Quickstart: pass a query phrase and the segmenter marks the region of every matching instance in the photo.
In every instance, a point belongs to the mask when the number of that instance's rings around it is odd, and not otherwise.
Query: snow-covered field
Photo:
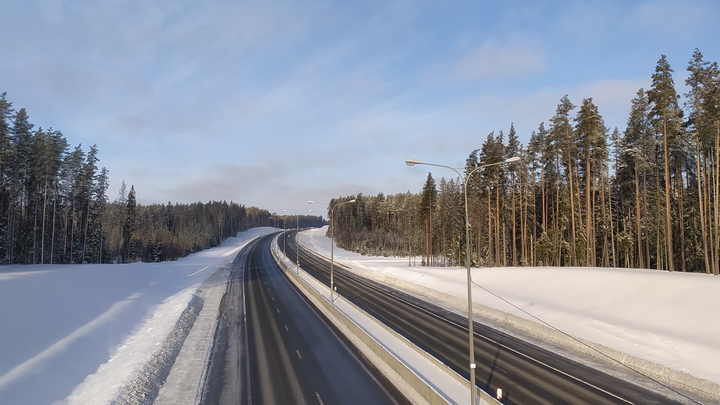
[[[537,323],[539,319],[572,336],[602,345],[714,383],[720,384],[720,291],[720,277],[704,274],[671,272],[651,270],[605,268],[508,267],[473,269],[473,302]],[[454,305],[466,312],[467,304],[466,268],[452,267],[408,267],[408,258],[367,257],[337,248],[333,249],[335,259],[370,277],[413,290],[440,304]],[[325,236],[326,228],[302,232],[300,243],[330,258],[330,240]]]
[[[220,269],[227,268],[235,253],[257,236],[275,231],[271,228],[256,228],[229,239],[222,246],[195,254],[175,262],[120,265],[68,265],[0,266],[0,404],[36,404],[107,403],[117,397],[119,389],[132,380],[161,346],[203,283]],[[720,384],[720,317],[716,314],[720,300],[720,277],[644,270],[545,267],[541,268],[485,268],[473,270],[473,278],[479,285],[568,334]],[[417,292],[436,302],[462,308],[466,299],[465,268],[408,267],[406,258],[366,257],[335,248],[335,258],[370,276]],[[477,286],[473,290],[475,302],[525,319],[533,318]],[[330,242],[323,229],[304,231],[299,240],[308,247],[329,256]]]
[[[221,246],[194,254],[174,262],[109,265],[68,265],[0,266],[0,404],[107,403],[116,397],[117,391],[137,374],[167,336],[203,282],[220,268],[227,267],[240,249],[257,236],[275,231],[271,228],[255,228],[228,239]]]

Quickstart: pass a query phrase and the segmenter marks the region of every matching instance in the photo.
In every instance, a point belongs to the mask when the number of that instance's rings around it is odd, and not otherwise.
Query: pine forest
[[[365,254],[407,256],[409,265],[464,266],[467,249],[473,266],[588,266],[644,268],[719,274],[720,268],[720,71],[717,62],[707,62],[696,48],[687,67],[686,94],[677,94],[673,72],[664,54],[657,63],[650,89],[638,89],[623,129],[606,127],[598,106],[589,97],[576,106],[567,95],[560,99],[554,115],[530,133],[528,145],[521,144],[512,123],[507,132],[491,132],[477,149],[468,152],[463,176],[433,177],[444,168],[430,171],[420,193],[368,196],[360,194],[333,199],[328,210],[340,203],[331,222],[339,246]],[[320,216],[271,215],[267,210],[226,202],[138,205],[134,188],[122,183],[116,200],[108,201],[109,171],[99,167],[98,146],[71,148],[61,131],[34,127],[24,107],[16,110],[3,92],[0,96],[0,264],[75,263],[119,263],[170,260],[219,244],[222,240],[252,226],[305,227],[325,224]],[[466,200],[470,233],[469,244],[465,236]],[[520,160],[505,164],[498,163],[517,155]]]
[[[0,96],[0,264],[18,264],[119,263],[172,260],[219,244],[222,240],[250,227],[269,225],[271,214],[265,210],[233,203],[211,201],[207,203],[142,205],[137,203],[135,189],[122,183],[117,199],[109,203],[106,193],[109,181],[109,171],[105,168],[98,168],[99,152],[96,144],[85,150],[79,145],[72,149],[61,131],[34,127],[25,108],[15,110],[4,92]],[[320,216],[275,217],[275,226],[322,226]]]
[[[409,265],[465,265],[466,249],[470,249],[472,266],[579,266],[630,267],[719,274],[720,268],[720,73],[717,62],[707,62],[696,48],[687,67],[686,94],[677,94],[672,70],[664,54],[657,63],[650,88],[637,90],[624,129],[607,129],[597,105],[589,97],[576,106],[567,95],[561,98],[554,115],[530,134],[528,145],[521,145],[512,123],[508,132],[489,133],[479,149],[470,151],[461,176],[445,178],[452,171],[432,168],[420,193],[370,196],[358,195],[335,198],[330,206],[356,199],[356,203],[340,205],[335,213],[337,245],[364,254],[407,256]],[[470,241],[465,243],[465,190],[467,195]],[[480,168],[516,156],[521,157],[520,161]],[[444,175],[437,182],[433,173]],[[428,167],[420,165],[410,170]]]

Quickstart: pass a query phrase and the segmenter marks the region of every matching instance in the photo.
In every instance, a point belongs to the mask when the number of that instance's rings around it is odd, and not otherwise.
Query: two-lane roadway
[[[272,258],[270,251],[271,236],[265,236],[249,244],[235,259],[226,293],[221,306],[221,314],[216,333],[201,402],[215,404],[404,404],[408,401],[364,361],[336,330],[291,285]]]
[[[511,404],[547,404],[551,405],[604,404],[669,404],[688,403],[688,399],[678,395],[672,399],[609,374],[560,356],[479,323],[474,323],[474,340],[476,363],[476,385],[492,394],[500,387],[506,394],[502,403]],[[468,341],[467,318],[386,286],[358,276],[335,263],[334,282],[338,292],[376,318],[404,336],[463,376],[468,379]],[[287,254],[292,261],[297,262],[295,252],[299,249],[300,267],[325,284],[329,285],[329,261],[301,247],[297,248],[294,236],[287,239]]]

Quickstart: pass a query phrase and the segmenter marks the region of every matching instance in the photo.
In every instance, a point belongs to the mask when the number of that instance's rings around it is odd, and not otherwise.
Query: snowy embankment
[[[251,240],[275,229],[258,227],[227,240],[223,245],[174,262],[119,265],[68,265],[0,266],[0,404],[52,404],[142,402],[132,395],[158,383],[157,374],[167,375],[164,387],[154,386],[158,403],[176,403],[179,394],[186,403],[194,402],[214,324],[229,264],[237,252]],[[667,366],[666,375],[678,370],[692,376],[688,380],[720,395],[720,343],[720,318],[715,313],[720,292],[720,277],[646,270],[641,269],[545,268],[493,268],[473,269],[473,279],[484,288],[474,287],[475,315],[482,314],[502,328],[523,333],[555,350],[573,352],[581,348],[566,349],[567,340],[520,310],[499,299],[496,295],[568,334],[616,351],[613,355],[630,354],[624,360],[645,367]],[[366,257],[335,248],[335,258],[368,277],[387,282],[464,314],[466,308],[465,268],[408,267],[406,258]],[[320,253],[329,256],[330,242],[323,229],[301,232],[300,242]],[[653,382],[632,373],[625,374],[652,389]],[[166,398],[162,392],[169,386],[174,394]]]
[[[129,397],[128,384],[153,384],[157,381],[142,381],[138,376],[167,373],[167,363],[173,361],[204,302],[198,291],[206,280],[228,268],[236,253],[250,241],[260,235],[272,232],[274,228],[255,228],[228,239],[221,246],[194,254],[174,262],[125,264],[121,265],[64,265],[0,266],[0,404],[60,404],[83,403],[103,404]]]
[[[709,275],[633,269],[529,267],[473,268],[473,298],[476,315],[512,332],[519,332],[554,350],[565,353],[583,351],[585,355],[599,358],[597,366],[609,360],[594,350],[600,350],[658,379],[666,379],[667,384],[686,384],[706,397],[720,402],[720,318],[717,305],[720,294],[720,277]],[[465,314],[467,303],[466,269],[454,267],[409,267],[407,258],[368,257],[335,248],[333,257],[363,275],[398,287]],[[321,254],[330,257],[330,240],[325,236],[326,228],[301,232],[300,243]],[[662,391],[662,387],[635,372],[629,371],[624,375],[651,389]],[[597,344],[591,349],[564,334],[586,341],[588,345]],[[559,333],[541,322],[548,323],[564,333]]]

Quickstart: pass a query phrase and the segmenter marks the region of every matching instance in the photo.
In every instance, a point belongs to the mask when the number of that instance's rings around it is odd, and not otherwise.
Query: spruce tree
[[[435,212],[435,207],[437,199],[437,190],[435,181],[429,172],[422,191],[419,210],[419,217],[422,222],[424,227],[425,243],[423,265],[432,266],[432,252],[433,216]]]
[[[12,156],[10,163],[10,213],[12,217],[9,221],[11,228],[11,237],[15,243],[11,246],[10,259],[11,263],[32,264],[34,228],[32,213],[30,207],[32,195],[29,182],[32,168],[33,137],[32,130],[34,125],[30,122],[26,109],[22,108],[15,115],[13,125],[11,129],[12,136],[11,140]]]
[[[12,156],[10,127],[8,123],[13,114],[12,103],[6,100],[6,92],[0,93],[0,264],[6,264],[10,262],[10,244],[12,243],[11,232],[9,221],[9,210],[10,204],[9,200],[10,196],[6,181],[8,168]]]
[[[136,255],[135,235],[137,218],[136,205],[136,193],[134,189],[134,185],[132,185],[127,197],[125,223],[123,229],[123,240],[124,260],[126,264],[133,261]]]

